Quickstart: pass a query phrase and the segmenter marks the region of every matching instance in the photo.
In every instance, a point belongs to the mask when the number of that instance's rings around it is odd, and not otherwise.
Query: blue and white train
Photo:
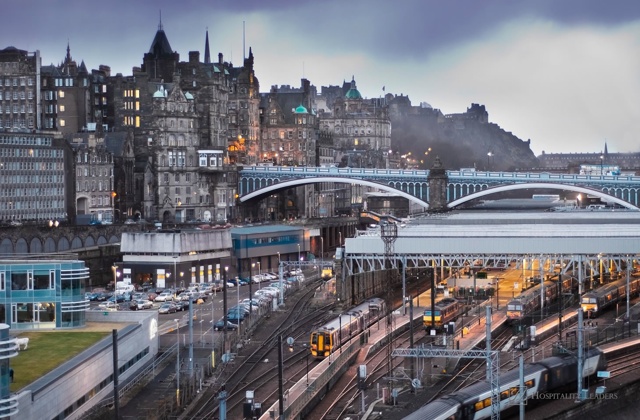
[[[429,403],[407,417],[402,420],[477,420],[491,417],[491,385],[487,382],[480,382]],[[573,355],[551,357],[536,363],[526,364],[524,370],[524,382],[526,389],[526,399],[531,398],[539,393],[550,392],[576,382],[577,360]],[[500,407],[501,411],[519,403],[519,370],[517,369],[500,375]],[[606,369],[606,362],[603,352],[596,347],[585,352],[582,376],[584,378],[594,375],[597,371]]]

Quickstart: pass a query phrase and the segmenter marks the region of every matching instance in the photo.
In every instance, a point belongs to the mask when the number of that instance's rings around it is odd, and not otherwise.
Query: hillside
[[[442,115],[439,110],[423,109],[418,114],[398,113],[392,114],[392,148],[403,154],[411,152],[413,157],[424,161],[420,168],[430,168],[438,155],[446,169],[457,169],[465,167],[475,167],[479,170],[494,170],[509,171],[526,169],[538,166],[537,159],[530,147],[528,141],[522,141],[496,124],[487,122],[488,116],[483,106],[473,105],[466,113],[447,116]]]

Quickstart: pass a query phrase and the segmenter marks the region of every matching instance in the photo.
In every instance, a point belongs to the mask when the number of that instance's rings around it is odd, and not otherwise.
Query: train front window
[[[317,333],[313,333],[311,336],[311,344],[313,345],[317,344],[318,339],[318,335]]]
[[[583,297],[582,299],[582,303],[585,304],[595,304],[596,302],[596,298],[590,297]]]
[[[429,310],[427,310],[424,312],[424,316],[429,317],[431,316],[431,311]]]

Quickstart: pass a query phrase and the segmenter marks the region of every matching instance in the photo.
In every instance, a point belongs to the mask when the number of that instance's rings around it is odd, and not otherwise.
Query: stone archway
[[[16,241],[15,249],[15,253],[18,254],[25,254],[29,253],[28,245],[25,239],[21,238]]]
[[[58,241],[58,252],[66,251],[70,249],[70,245],[69,240],[65,237],[60,237]]]
[[[1,241],[0,243],[0,254],[13,254],[14,252],[13,245],[10,239],[6,238]]]
[[[52,253],[56,252],[56,244],[54,239],[50,237],[46,239],[44,245],[44,252],[47,253]]]
[[[30,243],[30,253],[43,253],[43,246],[41,240],[38,238],[32,238],[31,242]]]
[[[90,213],[89,212],[89,201],[87,197],[78,197],[76,205],[76,212],[78,215],[82,215]]]

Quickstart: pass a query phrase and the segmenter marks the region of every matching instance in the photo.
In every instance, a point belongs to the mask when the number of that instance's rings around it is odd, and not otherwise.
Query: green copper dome
[[[296,109],[295,107],[294,113],[297,114],[307,114],[308,112],[308,111],[301,103]]]
[[[347,92],[345,96],[346,99],[362,99],[362,97],[360,93],[357,89],[356,84],[354,77],[352,77],[350,88]]]

